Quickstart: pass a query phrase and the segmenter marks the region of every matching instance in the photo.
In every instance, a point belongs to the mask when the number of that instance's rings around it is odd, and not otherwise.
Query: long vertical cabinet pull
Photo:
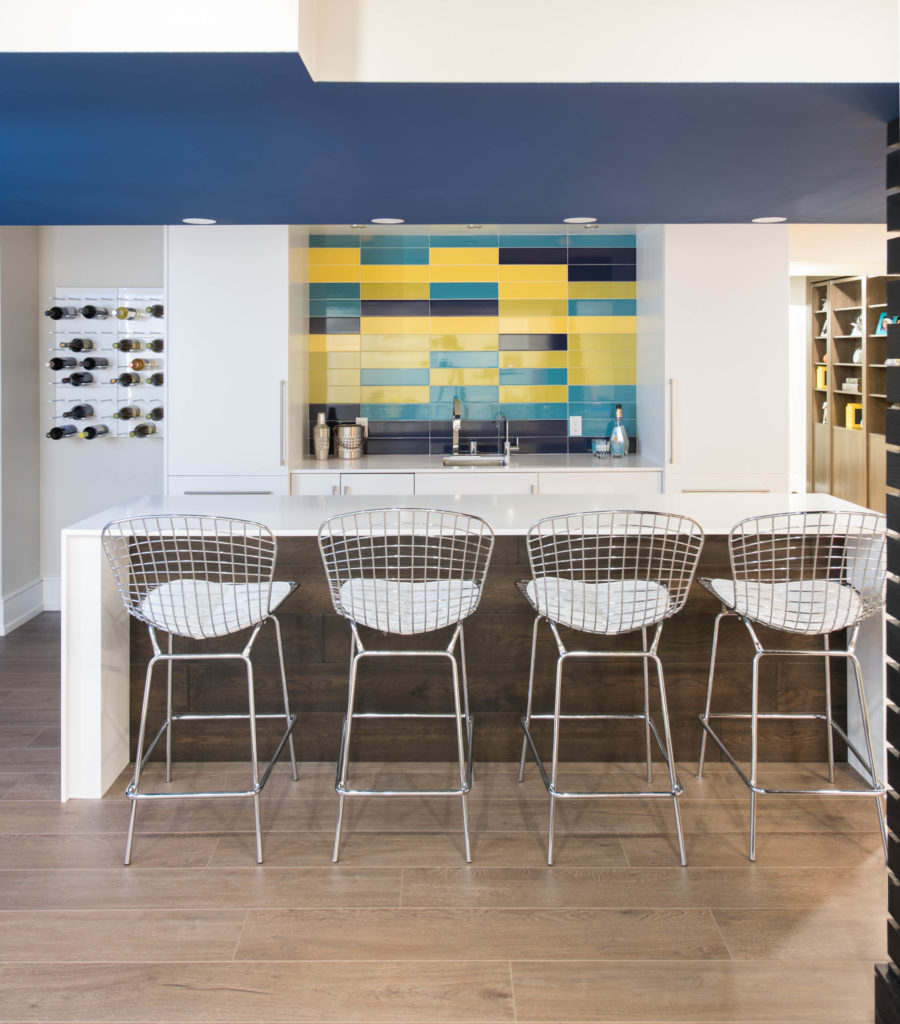
[[[674,378],[669,378],[669,385],[670,425],[670,452],[669,463],[674,464],[677,460],[677,426],[678,422],[677,411],[678,381]]]
[[[284,380],[280,380],[280,407],[279,419],[280,465],[284,466],[286,463],[286,393],[287,382]]]

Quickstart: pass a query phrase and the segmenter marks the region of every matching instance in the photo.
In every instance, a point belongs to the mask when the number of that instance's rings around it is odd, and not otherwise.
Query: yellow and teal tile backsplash
[[[629,437],[636,438],[635,384],[636,320],[635,236],[631,234],[379,234],[357,233],[310,235],[309,302],[309,416],[325,410],[329,420],[351,420],[360,415],[369,418],[369,453],[441,453],[449,450],[453,399],[461,399],[464,443],[476,438],[487,446],[496,442],[498,413],[506,415],[523,452],[587,451],[591,437],[608,435],[616,403],[621,403]],[[582,437],[569,438],[569,416],[582,416]]]

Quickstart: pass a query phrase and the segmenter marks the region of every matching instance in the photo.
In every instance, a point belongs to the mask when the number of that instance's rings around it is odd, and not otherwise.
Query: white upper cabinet
[[[288,476],[288,461],[289,239],[287,226],[251,226],[175,226],[168,228],[167,457],[169,476],[231,475]]]

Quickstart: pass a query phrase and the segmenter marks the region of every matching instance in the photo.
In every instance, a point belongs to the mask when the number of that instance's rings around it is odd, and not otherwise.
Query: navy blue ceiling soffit
[[[896,84],[313,84],[298,56],[287,54],[7,54],[0,57],[0,224],[175,224],[187,216],[209,216],[225,223],[362,223],[375,216],[399,216],[411,223],[558,223],[568,215],[590,215],[608,223],[737,222],[775,213],[799,222],[878,222],[884,220],[884,124],[897,114]]]

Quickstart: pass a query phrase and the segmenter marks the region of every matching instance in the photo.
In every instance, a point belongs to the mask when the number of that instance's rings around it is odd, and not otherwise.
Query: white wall
[[[64,440],[55,442],[45,438],[41,439],[41,570],[44,581],[44,603],[47,608],[59,608],[60,528],[137,495],[163,492],[163,442],[103,439],[92,442]],[[36,323],[42,321],[42,312],[56,287],[125,286],[155,288],[163,287],[164,228],[155,226],[64,226],[39,228],[39,270],[40,292],[33,314]],[[43,436],[51,424],[48,418],[51,372],[42,370],[40,431]],[[36,358],[40,367],[49,357],[50,339],[46,328],[40,327]]]
[[[789,346],[788,361],[788,420],[789,442],[789,489],[804,494],[807,489],[807,444],[808,346],[810,314],[808,302],[808,278],[792,276],[790,282]]]
[[[38,230],[34,227],[1,227],[0,232],[0,441],[0,548],[0,634],[5,634],[41,610],[39,506],[40,501],[39,434],[42,425],[35,345],[38,331],[34,312],[38,293]]]
[[[640,453],[664,466],[667,456],[667,409],[665,343],[665,229],[661,224],[639,227],[636,232],[637,316],[636,400],[637,408],[637,436]]]
[[[792,224],[789,229],[790,251],[790,276],[818,278],[886,274],[887,231],[884,224]]]

